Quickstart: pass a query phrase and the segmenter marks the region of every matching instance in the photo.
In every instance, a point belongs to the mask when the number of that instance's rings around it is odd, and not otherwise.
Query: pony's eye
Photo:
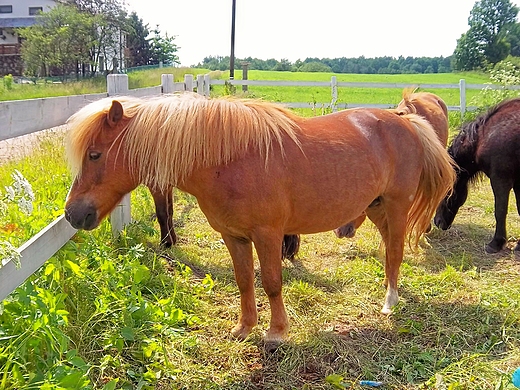
[[[99,159],[101,155],[101,153],[100,152],[90,151],[88,157],[89,155],[89,160],[94,161]]]

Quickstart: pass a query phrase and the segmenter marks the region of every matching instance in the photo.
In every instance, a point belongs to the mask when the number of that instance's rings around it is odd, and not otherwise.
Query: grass
[[[239,315],[239,300],[229,255],[218,234],[210,228],[193,197],[177,191],[175,199],[175,223],[180,242],[168,251],[158,248],[158,226],[153,217],[153,202],[146,188],[140,187],[131,194],[134,221],[117,240],[112,237],[106,220],[96,231],[78,233],[70,242],[2,303],[0,314],[0,388],[9,389],[325,389],[345,388],[360,389],[359,379],[380,380],[386,389],[512,389],[511,374],[520,364],[520,262],[509,250],[494,256],[484,254],[484,244],[491,239],[494,227],[493,201],[487,179],[471,190],[450,231],[432,230],[417,252],[406,251],[399,282],[401,301],[392,316],[379,314],[385,292],[382,284],[384,273],[379,254],[380,235],[370,222],[365,222],[353,239],[337,239],[332,232],[303,236],[299,259],[283,263],[284,297],[291,323],[290,339],[275,351],[267,352],[261,340],[269,320],[269,306],[258,278],[256,288],[260,324],[246,341],[238,342],[228,335]],[[34,215],[24,218],[12,204],[0,222],[0,241],[7,239],[18,245],[62,212],[70,177],[64,162],[61,133],[40,139],[42,147],[29,156],[0,165],[0,188],[11,184],[13,170],[18,169],[33,186],[36,196]],[[507,223],[511,248],[520,234],[520,221],[512,198]],[[452,134],[457,123],[452,117]]]
[[[106,77],[97,77],[74,82],[51,82],[39,81],[35,84],[18,84],[14,83],[8,88],[5,83],[0,82],[0,101],[22,100],[26,99],[61,96],[100,93],[106,92]],[[170,73],[174,75],[174,82],[182,81],[185,73],[207,73],[207,70],[200,69],[180,68],[175,68],[161,68],[143,71],[136,71],[128,73],[129,79],[129,89],[142,88],[160,85],[161,81],[161,74]]]

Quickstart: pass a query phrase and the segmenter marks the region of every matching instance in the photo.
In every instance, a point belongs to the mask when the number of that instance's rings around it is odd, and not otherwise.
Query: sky
[[[425,57],[451,56],[456,46],[457,39],[468,30],[468,18],[476,0],[322,0],[318,1],[304,0],[236,0],[235,29],[235,58],[253,57],[265,60],[273,58],[277,60],[286,59],[292,62],[310,57],[320,58],[402,56]],[[151,29],[158,25],[161,32],[176,37],[174,42],[179,46],[178,55],[182,66],[196,65],[209,56],[230,56],[231,46],[232,0],[126,0],[128,11],[134,11]]]

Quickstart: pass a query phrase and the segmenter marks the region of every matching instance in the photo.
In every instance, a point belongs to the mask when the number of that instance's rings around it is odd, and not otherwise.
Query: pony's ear
[[[109,111],[107,114],[107,122],[110,127],[115,127],[123,117],[123,108],[120,102],[116,100],[113,100]]]

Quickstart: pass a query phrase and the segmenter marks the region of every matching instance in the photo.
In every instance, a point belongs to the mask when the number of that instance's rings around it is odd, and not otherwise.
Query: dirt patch
[[[0,164],[3,164],[9,161],[16,160],[24,157],[31,153],[35,148],[39,147],[41,140],[50,135],[64,132],[66,128],[66,125],[59,126],[22,136],[0,141]]]

